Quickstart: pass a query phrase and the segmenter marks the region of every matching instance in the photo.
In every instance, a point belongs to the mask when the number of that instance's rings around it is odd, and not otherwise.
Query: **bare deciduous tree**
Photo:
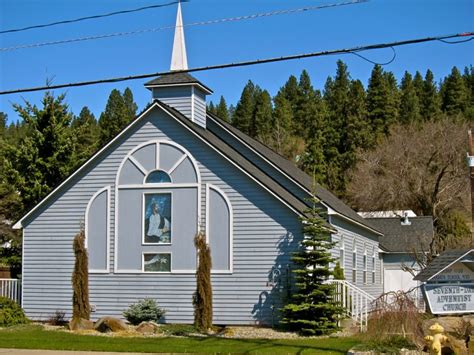
[[[389,136],[372,151],[362,152],[358,155],[359,162],[351,174],[351,182],[348,188],[348,200],[356,209],[369,211],[378,210],[411,209],[419,215],[432,215],[437,232],[430,253],[435,254],[445,249],[447,245],[446,237],[450,234],[443,230],[447,219],[452,219],[453,213],[467,215],[470,210],[469,203],[469,178],[465,160],[467,148],[466,136],[469,124],[446,118],[437,121],[393,127]]]

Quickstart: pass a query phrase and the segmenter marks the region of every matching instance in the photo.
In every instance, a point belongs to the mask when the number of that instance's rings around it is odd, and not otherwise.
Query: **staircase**
[[[330,280],[326,282],[335,286],[335,291],[334,300],[346,310],[346,315],[358,323],[361,331],[365,331],[367,328],[368,318],[368,314],[372,308],[375,297],[367,293],[367,292],[344,280]]]

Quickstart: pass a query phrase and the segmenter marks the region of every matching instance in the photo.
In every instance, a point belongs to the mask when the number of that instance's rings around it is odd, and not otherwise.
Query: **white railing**
[[[20,304],[21,304],[21,280],[17,279],[0,279],[0,296],[8,298],[13,300]]]
[[[373,302],[375,297],[367,293],[367,292],[344,280],[329,280],[328,283],[335,285],[335,290],[334,301],[343,307],[346,311],[346,315],[350,317],[359,324],[361,331],[366,331],[368,320],[368,315],[373,306]]]

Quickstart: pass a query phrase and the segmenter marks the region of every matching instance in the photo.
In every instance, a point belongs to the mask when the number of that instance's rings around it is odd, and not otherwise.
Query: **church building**
[[[330,192],[319,186],[314,186],[311,178],[289,161],[219,118],[206,112],[206,96],[212,94],[211,89],[186,72],[188,68],[180,6],[179,4],[171,68],[174,73],[156,78],[144,84],[152,96],[150,104],[123,130],[14,225],[23,232],[22,306],[30,319],[46,320],[57,310],[65,311],[68,318],[72,312],[72,292],[71,277],[74,265],[73,238],[84,225],[89,258],[89,288],[93,319],[105,316],[121,316],[128,306],[144,298],[152,298],[167,311],[163,321],[170,323],[193,323],[192,295],[195,290],[196,252],[193,240],[198,231],[203,231],[211,248],[214,324],[271,324],[277,311],[288,295],[288,287],[293,281],[291,257],[302,239],[300,218],[307,207],[307,199],[314,193],[319,200],[336,244],[332,252],[344,269],[346,281],[362,292],[377,297],[383,292],[379,246],[380,232]]]

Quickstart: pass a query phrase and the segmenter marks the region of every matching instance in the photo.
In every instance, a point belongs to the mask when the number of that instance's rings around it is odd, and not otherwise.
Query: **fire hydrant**
[[[430,334],[432,335],[425,336],[425,340],[428,344],[430,354],[435,355],[441,355],[442,345],[446,343],[448,339],[444,334],[443,336],[444,328],[438,323],[436,323],[429,327]]]

